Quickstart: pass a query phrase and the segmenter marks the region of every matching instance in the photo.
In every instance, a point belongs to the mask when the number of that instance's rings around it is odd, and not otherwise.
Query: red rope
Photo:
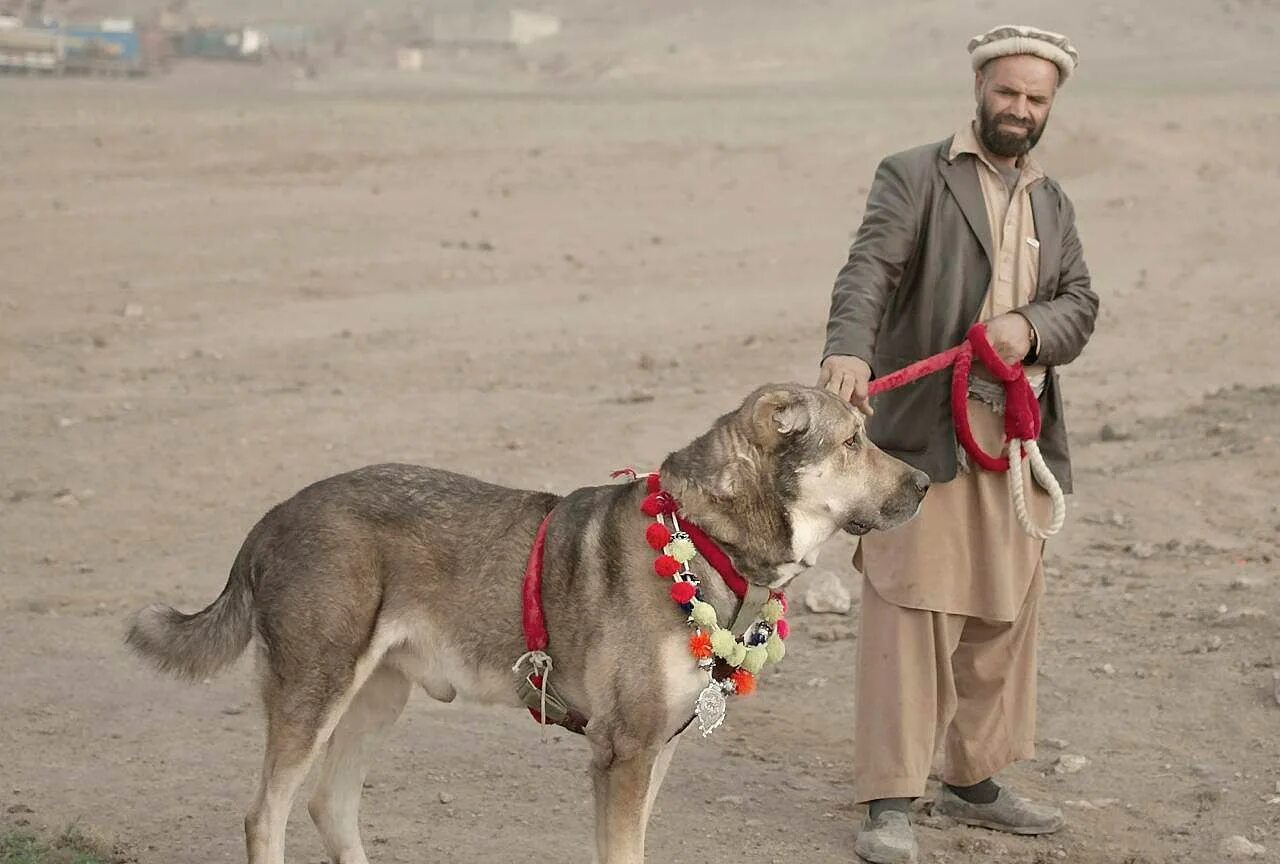
[[[523,616],[523,627],[526,639],[526,647],[528,651],[544,651],[549,641],[541,600],[543,559],[547,527],[553,513],[549,512],[539,526],[528,560],[524,575],[522,596]]]
[[[974,355],[1004,385],[1006,398],[1005,413],[1005,442],[1017,439],[1024,441],[1037,439],[1041,430],[1041,420],[1038,401],[1026,377],[1021,363],[1007,364],[1000,358],[988,339],[984,325],[976,324],[969,331],[964,342],[953,348],[922,360],[871,382],[867,390],[870,396],[896,389],[933,373],[952,367],[951,404],[957,439],[971,458],[985,470],[996,472],[1007,471],[1008,457],[990,455],[983,450],[974,437],[968,416],[968,397],[969,381]]]

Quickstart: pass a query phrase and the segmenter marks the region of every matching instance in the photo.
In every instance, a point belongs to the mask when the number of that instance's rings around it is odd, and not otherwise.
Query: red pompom
[[[654,568],[656,573],[663,578],[672,578],[680,569],[680,564],[673,557],[666,555],[661,555],[655,561]]]
[[[678,604],[685,604],[692,601],[696,593],[696,589],[693,583],[689,582],[676,582],[671,589],[670,594],[673,600]]]
[[[710,636],[700,631],[691,636],[689,643],[691,654],[696,658],[700,660],[710,659],[713,655]]]
[[[779,619],[776,623],[775,628],[776,632],[780,639],[785,640],[789,637],[789,627],[788,622],[784,619]]]
[[[674,512],[675,508],[673,501],[666,493],[661,491],[648,494],[641,504],[641,510],[647,515],[655,517],[659,515]]]
[[[785,596],[782,592],[771,592],[771,598],[777,600],[781,605],[784,615],[788,610],[788,603]]]
[[[670,530],[660,523],[655,522],[648,527],[646,531],[646,540],[651,547],[656,550],[661,550],[671,541],[671,534]]]
[[[661,482],[660,475],[656,473],[652,473],[647,476],[646,485],[647,483],[647,491],[651,493],[659,492],[661,488]]]
[[[737,695],[742,696],[747,696],[754,692],[756,687],[756,678],[744,669],[739,669],[732,674],[731,679],[733,681]]]

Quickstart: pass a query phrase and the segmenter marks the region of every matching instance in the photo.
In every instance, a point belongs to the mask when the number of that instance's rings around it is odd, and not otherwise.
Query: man
[[[1049,834],[1062,826],[1060,811],[1031,803],[992,779],[1005,766],[1034,755],[1036,609],[1043,590],[1042,543],[1027,536],[1015,518],[1006,477],[969,465],[956,444],[946,374],[934,375],[878,397],[874,412],[868,402],[868,381],[961,342],[972,323],[985,320],[990,340],[1005,362],[1022,361],[1039,398],[1043,420],[1040,449],[1065,492],[1072,483],[1056,368],[1076,358],[1092,333],[1098,308],[1067,196],[1030,155],[1046,125],[1057,90],[1075,70],[1078,54],[1064,36],[1028,27],[1003,25],[971,40],[969,48],[975,73],[976,118],[946,140],[889,156],[878,166],[862,223],[834,288],[820,383],[868,412],[871,436],[880,446],[930,475],[934,485],[917,519],[898,530],[862,538],[854,563],[864,573],[857,667],[855,781],[856,801],[870,805],[855,849],[865,860],[881,864],[917,861],[918,849],[908,817],[910,802],[924,793],[938,741],[946,756],[933,812],[970,824],[1020,834]],[[975,437],[987,452],[997,452],[1003,439],[1001,387],[978,376],[977,363],[968,406]],[[1047,524],[1050,498],[1027,477],[1027,502],[1035,523]]]

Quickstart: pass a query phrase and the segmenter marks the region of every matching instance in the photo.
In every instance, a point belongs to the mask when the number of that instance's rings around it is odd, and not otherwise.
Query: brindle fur
[[[269,511],[249,532],[219,598],[195,615],[155,606],[140,611],[128,631],[127,644],[166,671],[199,681],[228,665],[255,641],[266,720],[266,747],[260,788],[244,822],[250,864],[284,864],[284,828],[296,792],[313,762],[322,756],[321,777],[308,809],[334,862],[366,864],[356,822],[370,746],[398,717],[415,682],[439,701],[461,696],[489,703],[517,705],[512,664],[524,651],[520,582],[537,525],[551,511],[542,590],[556,688],[586,718],[595,796],[597,860],[606,864],[642,864],[645,826],[678,732],[688,721],[703,680],[687,653],[688,627],[652,569],[655,553],[645,544],[642,481],[579,489],[565,496],[515,490],[432,468],[385,463],[322,480]],[[789,384],[762,387],[660,466],[664,484],[681,502],[682,512],[713,536],[752,583],[781,587],[813,559],[817,546],[841,528],[856,532],[899,525],[915,514],[929,481],[923,475],[880,451],[866,439],[861,415],[825,391]],[[695,558],[704,593],[726,624],[736,612],[737,600],[712,570]]]

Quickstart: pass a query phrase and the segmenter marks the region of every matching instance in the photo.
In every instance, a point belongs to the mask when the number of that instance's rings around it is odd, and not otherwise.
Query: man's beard
[[[1038,129],[1032,120],[1025,120],[1007,113],[991,116],[984,103],[978,112],[979,132],[982,143],[994,155],[1006,158],[1016,158],[1026,154],[1037,144],[1047,124],[1047,116]],[[1000,124],[1006,124],[1027,130],[1025,136],[1002,130]]]

